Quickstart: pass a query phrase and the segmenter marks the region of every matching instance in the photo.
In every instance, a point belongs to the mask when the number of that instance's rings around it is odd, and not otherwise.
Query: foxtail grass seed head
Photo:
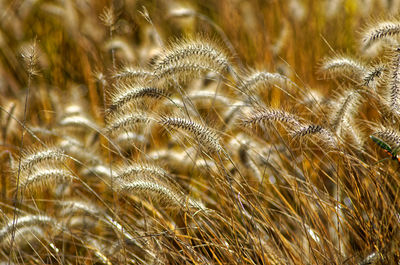
[[[391,146],[392,151],[393,150],[400,147],[400,133],[397,131],[393,129],[389,128],[383,128],[376,130],[373,135],[378,137]]]
[[[384,65],[380,64],[377,65],[373,67],[373,68],[365,73],[363,78],[364,84],[364,85],[375,89],[384,75],[386,68]]]
[[[60,200],[59,205],[62,209],[59,213],[60,216],[64,217],[68,217],[72,215],[82,213],[96,217],[100,215],[101,210],[100,210],[99,206],[83,201],[75,200],[64,200],[66,201],[61,201]]]
[[[31,77],[32,76],[38,75],[39,71],[38,66],[38,49],[36,40],[35,39],[32,43],[27,45],[22,48],[21,55],[23,59],[26,66],[27,71]]]
[[[130,180],[128,179],[133,178],[136,176],[153,176],[160,179],[165,179],[168,174],[165,170],[161,168],[154,165],[142,163],[136,163],[134,164],[130,164],[119,166],[116,172],[115,177],[115,178],[125,180]]]
[[[211,129],[192,121],[177,117],[171,117],[165,116],[160,119],[161,124],[168,128],[173,128],[180,129],[192,135],[198,140],[200,144],[206,146],[210,150],[218,152],[222,151],[222,147],[220,143],[220,139],[218,135],[213,131]]]
[[[42,227],[44,228],[49,226],[51,227],[56,225],[57,221],[53,218],[48,216],[42,215],[25,215],[27,216],[22,216],[17,218],[16,221],[12,220],[9,221],[9,222],[2,225],[0,231],[0,241],[1,243],[4,239],[12,234],[13,229],[27,228],[31,228],[33,226],[37,226]]]
[[[362,38],[364,47],[368,47],[369,46],[373,43],[379,40],[396,36],[400,33],[400,23],[396,21],[382,21],[368,28],[367,29],[363,34]]]
[[[106,26],[110,28],[112,28],[116,22],[115,10],[112,6],[111,7],[107,7],[102,10],[104,11],[100,14],[99,18],[102,22]]]
[[[54,183],[61,183],[70,181],[74,178],[72,174],[66,170],[58,167],[54,167],[50,165],[45,166],[38,166],[33,168],[27,172],[21,172],[19,179],[19,185],[25,190],[29,190],[34,191],[43,187],[49,186]]]
[[[389,83],[390,96],[389,100],[389,104],[393,111],[398,115],[400,114],[400,48],[397,48],[392,55],[393,57],[391,65],[391,69]]]
[[[116,87],[115,91],[111,96],[109,107],[109,112],[115,111],[122,108],[125,104],[136,99],[146,98],[146,97],[150,98],[159,99],[163,97],[167,97],[168,93],[167,92],[155,87],[137,85],[126,83],[121,83]]]
[[[301,123],[300,124],[299,118],[292,114],[279,109],[266,108],[264,109],[251,109],[248,114],[244,116],[242,120],[242,124],[246,126],[258,125],[262,125],[263,123],[274,122],[280,122],[286,125],[293,127],[299,127]]]
[[[0,244],[8,250],[12,245],[22,251],[27,248],[37,248],[45,242],[45,232],[46,230],[38,226],[33,225],[28,227],[23,227],[16,229],[14,235],[8,235]]]
[[[345,91],[345,93],[341,96],[338,99],[334,104],[331,114],[331,118],[330,118],[332,130],[337,134],[339,134],[341,129],[345,128],[346,126],[350,126],[353,121],[353,116],[358,110],[361,100],[360,94],[356,91],[348,90],[350,91]]]
[[[150,123],[153,119],[149,116],[144,113],[139,112],[135,112],[129,113],[130,112],[127,112],[123,113],[118,113],[112,114],[112,115],[109,120],[108,124],[106,128],[106,132],[110,134],[122,129],[128,130],[137,126]]]
[[[297,129],[293,130],[291,133],[292,137],[296,138],[310,136],[315,135],[320,141],[321,142],[328,146],[336,148],[338,144],[336,138],[332,133],[332,132],[322,127],[323,126],[312,124],[308,124],[310,125],[303,125]]]
[[[138,179],[129,181],[118,181],[118,188],[122,191],[128,192],[132,192],[135,194],[143,196],[148,196],[152,199],[164,204],[173,206],[182,207],[186,206],[203,209],[202,204],[191,200],[187,200],[183,193],[175,188],[170,186],[146,179],[142,179]],[[189,203],[187,206],[187,202]]]
[[[23,171],[27,170],[40,163],[46,161],[59,161],[61,164],[65,159],[65,157],[62,151],[58,148],[47,148],[49,149],[36,150],[38,149],[33,149],[29,151],[24,152],[23,156],[21,157],[21,161],[19,167],[22,171]]]
[[[80,115],[71,115],[73,116],[68,116],[60,120],[59,125],[64,127],[73,128],[87,128],[95,130],[98,130],[98,125],[88,118]]]
[[[263,71],[256,71],[244,79],[243,82],[238,88],[239,91],[246,94],[251,94],[258,87],[262,85],[277,85],[283,87],[285,90],[286,86],[290,83],[290,79],[285,76],[278,73],[271,73]]]
[[[131,66],[125,66],[114,73],[113,77],[117,79],[138,80],[145,80],[149,79],[153,77],[153,73],[151,71],[140,68],[138,68]]]
[[[355,76],[358,80],[362,79],[364,74],[368,68],[361,62],[349,57],[342,56],[338,56],[332,58],[326,59],[321,66],[320,71],[326,76],[332,77],[341,76],[347,76],[345,75]]]
[[[199,64],[197,65],[202,65],[217,72],[222,72],[232,67],[224,52],[212,44],[207,42],[207,40],[192,41],[190,40],[184,40],[172,44],[171,46],[167,48],[157,60],[154,65],[154,69],[156,73],[165,72],[165,69],[170,69],[174,66],[183,65],[185,61],[187,63],[195,59]]]

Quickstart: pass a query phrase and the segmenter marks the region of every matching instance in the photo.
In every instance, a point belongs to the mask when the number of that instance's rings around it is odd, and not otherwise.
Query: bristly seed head
[[[111,101],[109,107],[109,113],[115,110],[120,109],[127,103],[133,100],[138,99],[145,98],[143,97],[158,99],[162,97],[167,97],[168,93],[161,89],[155,87],[127,84],[124,83],[117,86],[115,92],[111,96]]]
[[[191,134],[199,141],[203,144],[210,150],[218,152],[222,151],[222,147],[220,144],[220,140],[216,133],[210,129],[204,126],[192,121],[181,118],[175,117],[162,117],[159,122],[166,127],[177,128],[181,129]]]
[[[368,28],[366,32],[363,35],[363,39],[364,47],[368,47],[369,46],[374,42],[381,39],[391,37],[400,33],[400,23],[396,21],[384,21],[379,23],[375,26]]]
[[[125,113],[116,113],[112,115],[112,116],[109,120],[108,124],[106,128],[106,132],[110,134],[111,133],[115,132],[122,129],[129,129],[139,125],[140,124],[146,124],[150,123],[153,119],[148,115],[144,113],[140,112],[135,112],[131,113],[127,112]]]
[[[62,162],[65,158],[64,154],[63,154],[62,150],[61,150],[57,148],[51,148],[47,149],[39,150],[34,150],[26,152],[25,153],[21,158],[20,169],[23,171],[33,167],[34,166],[42,162],[47,161],[53,161],[51,162],[57,161]]]
[[[280,122],[284,124],[294,128],[298,128],[301,124],[299,118],[292,114],[279,109],[265,108],[260,109],[252,109],[249,114],[245,116],[242,120],[242,124],[246,126],[253,125],[257,124],[260,125],[265,122]]]
[[[326,59],[321,66],[320,71],[325,75],[331,77],[344,76],[349,75],[353,77],[357,78],[357,81],[361,81],[363,77],[365,72],[367,71],[368,67],[361,62],[349,57],[341,56],[337,56],[332,58]]]
[[[43,226],[49,226],[47,225],[53,226],[57,224],[56,220],[53,218],[43,215],[25,215],[27,216],[19,217],[15,223],[12,219],[9,223],[4,224],[0,230],[0,242],[2,242],[4,238],[11,234],[13,229],[17,229],[25,227],[31,227],[36,225]]]
[[[22,172],[19,179],[19,185],[25,190],[29,189],[29,190],[33,191],[37,188],[48,185],[55,182],[62,182],[71,181],[74,177],[71,173],[64,169],[58,167],[52,166],[46,165],[48,166],[40,166],[32,168],[29,172]]]
[[[389,104],[394,113],[398,115],[400,114],[400,52],[397,48],[393,54],[393,58],[391,64],[391,71],[389,84],[390,94]]]
[[[397,131],[393,129],[389,128],[382,128],[378,129],[372,134],[378,137],[388,144],[389,144],[392,149],[393,150],[398,149],[400,146],[400,133]]]

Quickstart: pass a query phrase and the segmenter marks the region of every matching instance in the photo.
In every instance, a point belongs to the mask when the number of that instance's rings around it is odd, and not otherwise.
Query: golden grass
[[[0,263],[23,264],[398,264],[400,260],[399,150],[400,146],[399,117],[399,0],[344,1],[336,0],[239,1],[217,0],[195,1],[94,1],[11,1],[0,1]]]

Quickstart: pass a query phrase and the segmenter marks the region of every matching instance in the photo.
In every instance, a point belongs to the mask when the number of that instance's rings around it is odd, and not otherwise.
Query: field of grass
[[[400,264],[400,0],[53,0],[0,0],[0,264],[359,264]]]

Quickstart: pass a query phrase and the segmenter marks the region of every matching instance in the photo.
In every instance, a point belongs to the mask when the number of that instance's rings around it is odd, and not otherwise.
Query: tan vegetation
[[[179,0],[72,1],[4,0],[0,5],[0,264],[400,264],[400,154],[400,43],[399,0],[264,0],[207,0],[203,1]]]

